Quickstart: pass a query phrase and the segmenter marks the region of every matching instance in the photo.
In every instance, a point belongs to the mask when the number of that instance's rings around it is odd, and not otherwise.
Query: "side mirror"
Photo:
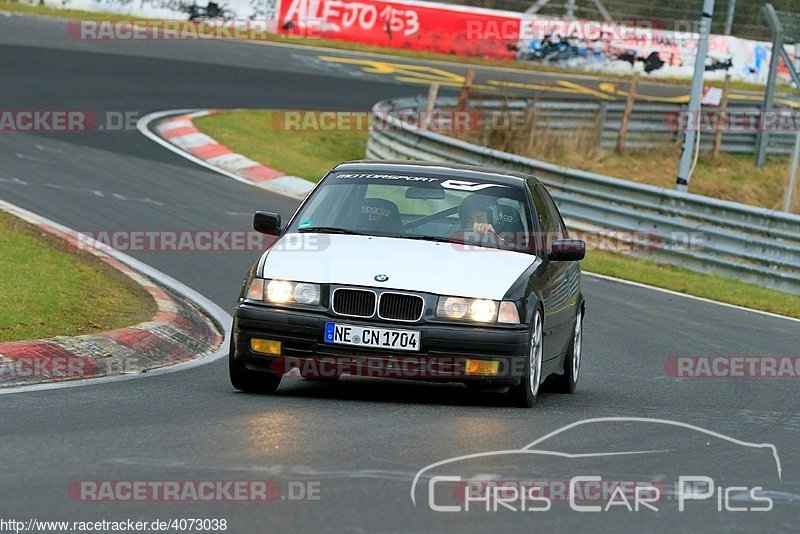
[[[254,216],[253,224],[253,228],[258,232],[265,234],[276,236],[280,233],[281,218],[280,215],[272,212],[261,211],[257,211]]]
[[[585,241],[577,239],[561,239],[553,241],[551,251],[548,256],[548,261],[579,261],[584,259],[586,246]]]

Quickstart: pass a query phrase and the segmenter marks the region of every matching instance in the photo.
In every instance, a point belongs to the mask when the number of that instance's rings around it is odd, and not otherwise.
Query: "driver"
[[[500,212],[500,207],[495,198],[475,193],[464,199],[459,207],[459,217],[462,230],[467,231],[472,231],[481,234],[491,233],[496,235],[497,231],[491,222],[496,220],[496,214]]]

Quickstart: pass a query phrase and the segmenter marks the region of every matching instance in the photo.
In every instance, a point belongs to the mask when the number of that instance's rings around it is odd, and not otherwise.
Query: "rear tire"
[[[534,314],[531,330],[528,354],[525,359],[525,368],[523,376],[519,384],[509,388],[509,395],[514,405],[520,407],[529,408],[533,406],[537,400],[542,380],[543,344],[543,322],[541,310],[537,309]]]
[[[229,375],[232,386],[237,390],[250,393],[271,394],[277,390],[280,384],[282,376],[277,376],[270,372],[263,372],[253,371],[246,368],[243,361],[234,357],[235,351],[234,343],[232,338],[229,351]]]
[[[568,352],[564,359],[564,371],[563,375],[553,376],[553,391],[558,393],[571,394],[575,393],[577,386],[579,375],[582,356],[582,328],[583,314],[580,308],[577,315],[573,337]]]

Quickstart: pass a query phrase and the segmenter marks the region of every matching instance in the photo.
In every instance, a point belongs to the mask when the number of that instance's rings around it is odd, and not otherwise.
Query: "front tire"
[[[270,372],[263,372],[253,371],[246,368],[243,361],[234,357],[235,353],[235,347],[232,338],[229,351],[229,375],[232,386],[237,390],[250,393],[271,394],[277,390],[280,384],[282,376],[277,376]]]
[[[576,318],[576,322],[573,337],[568,352],[564,359],[564,371],[563,375],[553,377],[553,388],[555,392],[567,394],[572,394],[576,391],[580,370],[582,355],[582,329],[583,313],[579,308]]]
[[[519,384],[510,388],[509,393],[514,405],[520,407],[529,408],[534,405],[538,397],[542,379],[543,345],[543,322],[541,310],[537,309],[534,314],[531,331],[528,354],[525,359],[526,364],[522,379]]]

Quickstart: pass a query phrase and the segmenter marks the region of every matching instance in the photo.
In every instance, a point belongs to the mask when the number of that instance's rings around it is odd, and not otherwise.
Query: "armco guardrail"
[[[424,98],[401,98],[379,102],[373,109],[382,126],[371,130],[367,148],[367,157],[374,159],[410,160],[449,162],[494,167],[535,175],[548,187],[564,215],[572,222],[572,226],[598,228],[627,232],[647,232],[658,236],[663,245],[650,248],[647,255],[659,261],[683,266],[694,270],[736,277],[746,282],[800,294],[800,216],[637,183],[560,166],[468,143],[448,136],[417,128],[401,120],[402,112],[424,110]],[[492,109],[504,104],[497,101],[474,101],[470,104],[475,108]],[[452,108],[457,103],[451,98],[439,98],[436,109]]]
[[[615,148],[625,108],[625,102],[593,101],[572,101],[548,99],[535,102],[536,126],[555,132],[563,131],[568,134],[576,130],[591,131],[596,143],[606,148]],[[652,104],[637,102],[632,109],[625,144],[626,148],[655,148],[670,144],[676,144],[680,138],[680,133],[677,129],[678,114],[688,110],[686,104]],[[758,132],[749,128],[750,123],[757,124],[762,112],[756,107],[730,104],[726,110],[736,117],[736,124],[722,133],[721,146],[722,152],[755,154]],[[770,131],[768,154],[787,155],[792,153],[796,131]],[[523,115],[530,101],[516,98],[505,101],[495,100],[488,105],[487,110],[513,115]],[[712,132],[702,132],[700,138],[701,150],[711,150],[714,136]]]

